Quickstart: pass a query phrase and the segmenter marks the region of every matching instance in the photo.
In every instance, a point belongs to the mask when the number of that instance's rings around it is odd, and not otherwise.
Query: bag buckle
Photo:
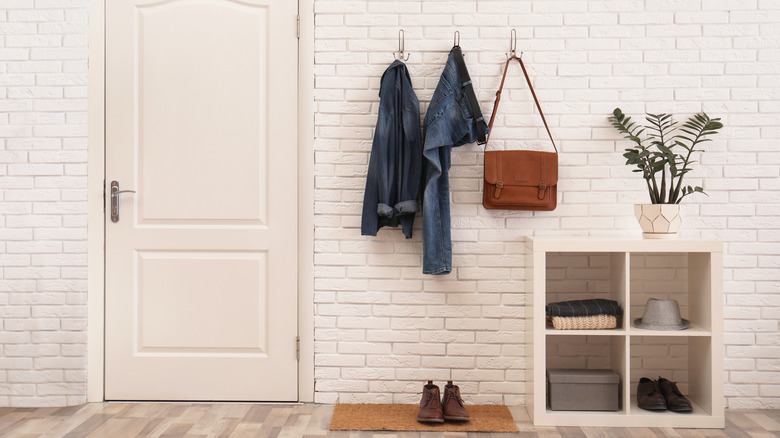
[[[547,188],[547,183],[543,182],[540,182],[539,186],[538,199],[542,200],[543,198],[544,200],[546,190]]]
[[[503,181],[497,181],[495,185],[496,185],[496,189],[494,193],[494,196],[496,199],[500,197],[501,190],[503,187]]]

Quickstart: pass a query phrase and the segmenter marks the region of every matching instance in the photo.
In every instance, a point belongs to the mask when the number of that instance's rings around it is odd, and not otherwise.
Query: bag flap
[[[550,187],[558,183],[558,153],[523,150],[514,150],[512,151],[486,151],[484,158],[484,176],[486,183],[495,184],[500,180],[504,186],[532,186],[536,187],[543,183]]]

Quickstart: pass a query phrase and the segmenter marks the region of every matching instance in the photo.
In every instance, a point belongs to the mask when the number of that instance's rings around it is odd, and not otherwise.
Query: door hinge
[[[297,38],[300,39],[301,28],[300,27],[300,15],[298,15],[296,16],[297,32]]]
[[[300,337],[296,337],[296,359],[299,360],[300,360]]]

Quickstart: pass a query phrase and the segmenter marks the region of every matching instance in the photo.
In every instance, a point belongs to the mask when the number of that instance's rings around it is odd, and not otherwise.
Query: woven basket
[[[598,315],[574,317],[565,317],[555,316],[551,317],[554,329],[565,330],[588,329],[594,330],[599,329],[614,329],[617,325],[617,317],[614,315],[603,315]]]

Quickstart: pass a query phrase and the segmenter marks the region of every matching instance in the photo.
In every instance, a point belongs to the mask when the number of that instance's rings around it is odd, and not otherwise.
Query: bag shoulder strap
[[[487,142],[493,131],[493,125],[499,104],[506,76],[510,62],[515,58],[519,63],[532,95],[547,132],[556,153],[558,153],[554,140],[545,117],[542,110],[526,69],[520,57],[512,56],[511,58],[507,59],[504,70],[499,89],[496,94],[496,99],[494,105],[492,114],[488,125],[489,129],[487,136],[486,144],[485,148],[487,148]]]

